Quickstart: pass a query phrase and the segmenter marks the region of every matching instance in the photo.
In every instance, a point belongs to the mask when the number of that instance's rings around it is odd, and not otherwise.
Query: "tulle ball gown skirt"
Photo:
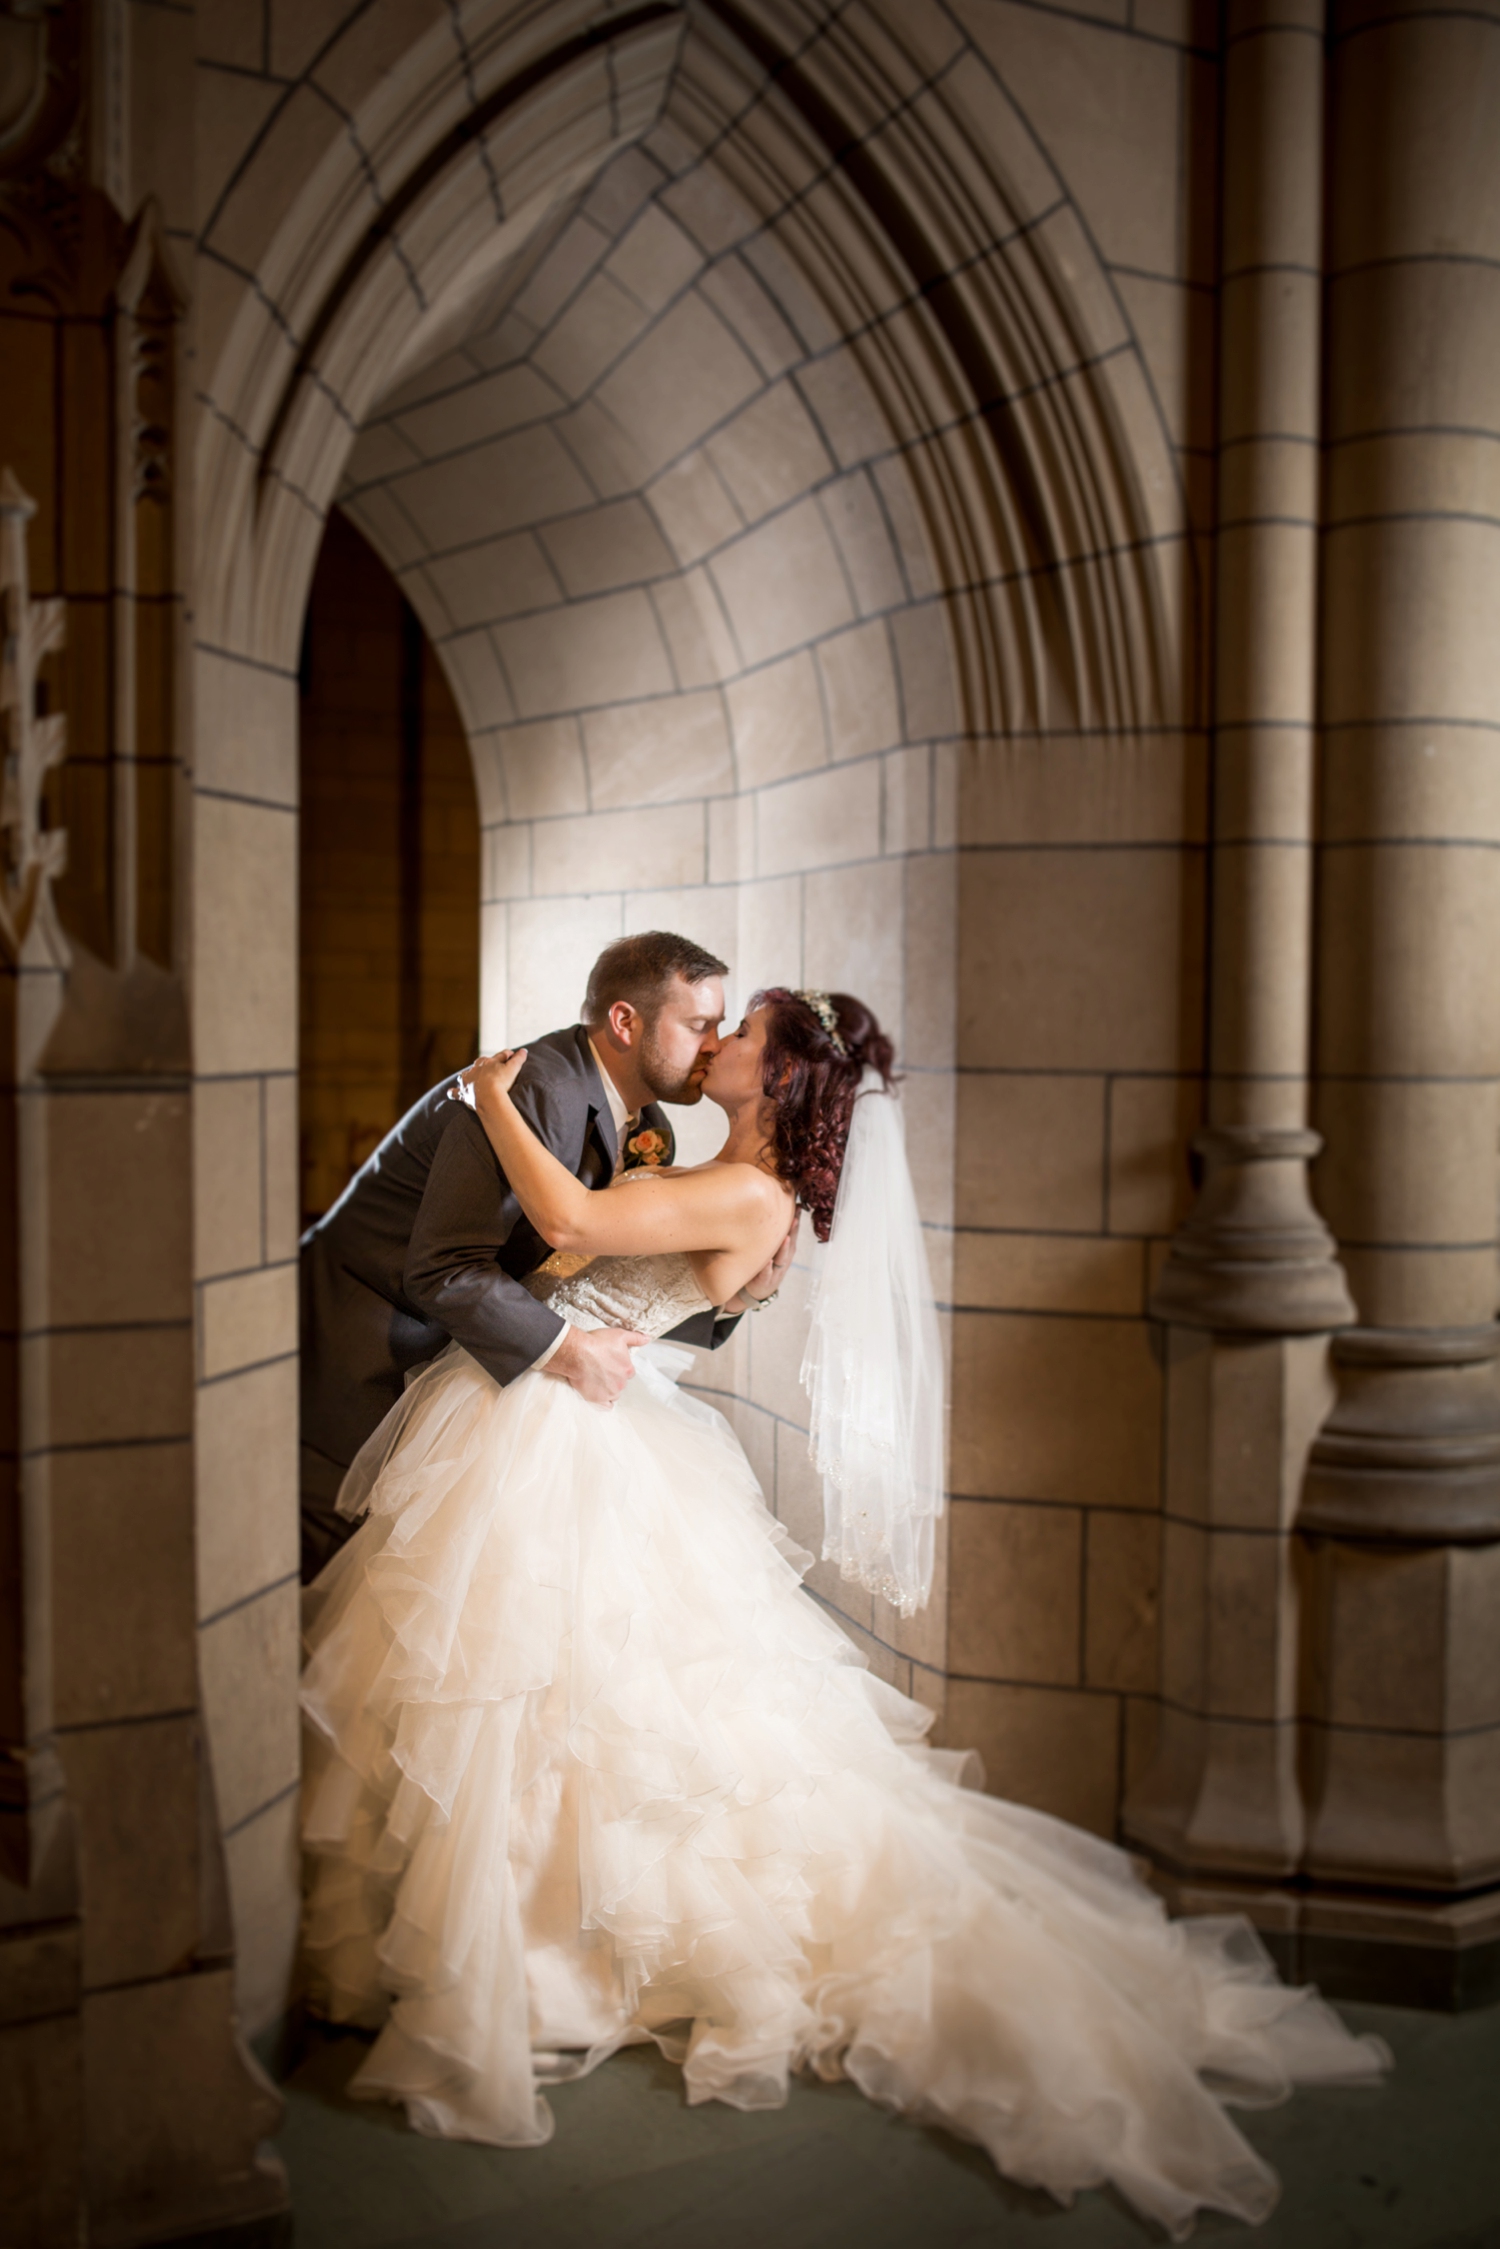
[[[1274,2103],[1297,2081],[1373,2081],[1387,2060],[1377,2041],[1353,2039],[1316,1996],[1282,1987],[1247,1925],[1226,1921],[1170,1922],[1119,1851],[1064,1824],[959,1785],[960,1760],[923,1746],[928,1713],[879,1681],[799,1582],[807,1561],[774,1522],[728,1425],[669,1379],[686,1355],[654,1347],[614,1411],[591,1409],[566,1384],[531,1374],[502,1390],[453,1346],[412,1387],[384,1430],[365,1523],[310,1590],[303,1703],[310,1726],[303,1836],[312,1871],[305,1937],[316,2001],[334,2019],[380,2028],[355,2089],[402,2103],[419,2130],[517,2148],[545,2141],[553,2126],[542,2090],[649,2036],[682,2066],[688,2100],[780,2106],[793,2069],[852,2078],[873,2100],[981,2143],[1007,2176],[1060,2198],[1107,2180],[1179,2239],[1204,2205],[1256,2221],[1274,2204],[1277,2180],[1229,2120],[1225,2102]]]

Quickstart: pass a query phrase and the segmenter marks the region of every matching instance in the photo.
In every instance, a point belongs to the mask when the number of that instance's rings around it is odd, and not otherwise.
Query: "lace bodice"
[[[686,1319],[711,1307],[686,1254],[680,1251],[646,1256],[606,1256],[585,1260],[572,1253],[556,1252],[524,1282],[529,1291],[572,1325],[587,1329],[607,1326],[627,1327],[652,1336],[664,1335]]]

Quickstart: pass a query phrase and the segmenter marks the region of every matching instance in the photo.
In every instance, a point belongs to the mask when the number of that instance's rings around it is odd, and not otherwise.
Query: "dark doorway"
[[[337,509],[329,518],[310,597],[301,671],[300,992],[301,1188],[304,1225],[324,1212],[412,1099],[476,1053],[479,1010],[480,830],[467,740],[444,674],[393,575]]]

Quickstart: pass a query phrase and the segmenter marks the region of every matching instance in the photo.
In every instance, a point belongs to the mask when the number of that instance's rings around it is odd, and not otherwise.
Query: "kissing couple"
[[[330,2018],[379,2031],[352,2089],[402,2103],[417,2130],[516,2148],[543,2143],[554,2129],[544,2091],[649,2038],[682,2067],[688,2101],[779,2107],[793,2070],[853,2079],[871,2099],[982,2144],[1002,2173],[1063,2200],[1107,2181],[1178,2239],[1204,2206],[1256,2223],[1272,2209],[1278,2182],[1225,2111],[1284,2098],[1294,2082],[1372,2082],[1389,2059],[1377,2040],[1353,2038],[1314,1992],[1284,1988],[1247,1922],[1169,1919],[1121,1850],[1047,1816],[980,1793],[962,1754],[926,1745],[932,1714],[879,1680],[801,1578],[811,1561],[772,1516],[729,1424],[676,1382],[692,1361],[668,1339],[709,1347],[775,1290],[803,1210],[823,1252],[804,1370],[825,1504],[824,1555],[907,1615],[927,1599],[942,1490],[942,1364],[888,1041],[870,1010],[849,994],[769,988],[724,1036],[722,964],[683,938],[652,932],[613,944],[594,966],[581,1024],[479,1062],[411,1110],[304,1244],[313,1537],[331,1551],[306,1594],[304,1845],[312,1867],[304,1940],[315,2005]],[[660,1099],[722,1108],[728,1137],[709,1163],[679,1169]]]

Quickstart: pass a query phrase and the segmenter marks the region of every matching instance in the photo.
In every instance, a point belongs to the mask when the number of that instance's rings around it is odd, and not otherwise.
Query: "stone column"
[[[189,1219],[181,1184],[191,1173],[191,1112],[185,1075],[169,1073],[153,1045],[164,1011],[131,1008],[129,970],[101,962],[65,932],[53,893],[70,836],[49,820],[43,785],[67,744],[65,714],[36,715],[41,667],[64,643],[69,600],[29,596],[27,535],[38,508],[0,467],[0,592],[6,627],[0,706],[11,786],[0,812],[0,1020],[12,1043],[0,1053],[3,1194],[14,1210],[8,1348],[7,1473],[0,1473],[0,1532],[21,1585],[9,1621],[21,1633],[22,1697],[5,1696],[6,1736],[0,1748],[0,2166],[23,2239],[43,2249],[88,2238],[103,2248],[237,2227],[249,2249],[286,2238],[286,2187],[279,2163],[257,2152],[279,2118],[279,2101],[240,2044],[233,2019],[233,1955],[218,1829],[198,1710],[190,1426],[193,1338]],[[83,821],[70,837],[82,851],[98,840]],[[146,1036],[132,1068],[129,1039]]]
[[[1209,1125],[1198,1144],[1205,1174],[1200,1201],[1176,1240],[1156,1294],[1160,1317],[1203,1329],[1270,1334],[1327,1332],[1353,1313],[1328,1233],[1309,1203],[1306,1162],[1316,1149],[1306,1130],[1311,958],[1323,134],[1322,0],[1234,0],[1224,51],[1223,226],[1220,289],[1220,400],[1216,569]]]
[[[1319,1183],[1353,1280],[1362,1324],[1336,1341],[1339,1403],[1313,1451],[1299,1525],[1315,1542],[1308,1872],[1321,1881],[1403,1889],[1373,1934],[1424,1942],[1455,1992],[1487,1941],[1500,1961],[1500,1393],[1496,1380],[1496,1153],[1500,1108],[1500,153],[1500,16],[1406,15],[1385,23],[1346,6],[1334,40],[1325,627],[1326,847],[1320,940],[1319,1120],[1329,1140]]]
[[[77,1821],[58,1747],[54,1615],[56,1577],[48,1482],[24,1374],[34,1371],[39,1320],[32,1281],[38,1262],[36,1178],[28,1157],[34,1106],[26,1086],[39,1023],[55,1012],[62,985],[62,952],[50,892],[61,840],[41,820],[41,784],[64,739],[61,719],[35,716],[37,671],[64,638],[63,603],[30,599],[27,540],[36,505],[7,467],[0,466],[0,596],[4,645],[0,684],[0,737],[22,821],[4,823],[0,900],[0,1245],[4,1305],[0,1315],[0,1791],[0,2174],[15,2235],[44,2249],[78,2240],[84,2169],[84,2061],[80,2014],[81,1937]]]
[[[0,1245],[11,1261],[0,1296],[0,1613],[22,1653],[0,1646],[0,2234],[37,2248],[129,2249],[170,2238],[284,2242],[289,2224],[285,2175],[262,2147],[280,2104],[237,2037],[223,1858],[200,1712],[191,1428],[195,1341],[188,1183],[192,1160],[176,788],[185,741],[175,684],[181,639],[182,390],[167,254],[149,206],[132,226],[73,156],[123,91],[94,56],[81,112],[77,38],[121,9],[0,12],[0,432],[25,463],[29,494],[0,458],[0,747]]]
[[[1209,1123],[1195,1144],[1205,1172],[1199,1202],[1173,1244],[1152,1307],[1169,1328],[1161,1721],[1156,1756],[1126,1800],[1126,1830],[1172,1869],[1261,1879],[1295,1869],[1303,1840],[1296,1762],[1297,1642],[1290,1531],[1307,1445],[1326,1407],[1326,1334],[1354,1316],[1331,1236],[1309,1201],[1307,1165],[1320,1143],[1306,1127],[1314,796],[1323,70],[1321,0],[1234,0],[1225,32],[1224,76]]]

